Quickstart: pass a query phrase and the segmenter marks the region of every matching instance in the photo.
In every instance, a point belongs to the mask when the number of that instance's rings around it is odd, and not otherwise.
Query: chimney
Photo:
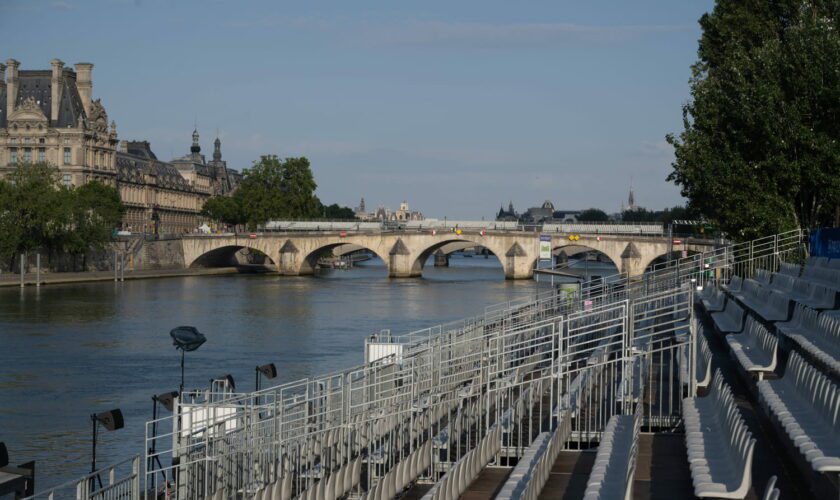
[[[77,76],[76,82],[78,91],[82,102],[86,117],[90,116],[92,97],[92,74],[93,64],[89,63],[75,63],[75,69]]]
[[[63,88],[61,79],[64,63],[58,59],[53,59],[51,62],[52,69],[51,82],[51,104],[50,119],[53,126],[57,123],[59,116],[60,103]]]
[[[18,88],[18,70],[20,63],[12,58],[6,61],[7,69],[7,76],[6,80],[7,88],[7,112],[10,116],[14,111]]]

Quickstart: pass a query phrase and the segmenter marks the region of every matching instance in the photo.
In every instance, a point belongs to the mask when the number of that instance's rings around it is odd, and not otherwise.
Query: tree
[[[812,227],[831,222],[840,209],[840,131],[837,118],[840,112],[840,24],[836,2],[808,2],[804,0],[776,0],[768,2],[743,2],[739,0],[718,0],[712,13],[704,15],[700,21],[702,32],[698,51],[699,61],[692,67],[691,90],[692,100],[683,107],[683,131],[677,137],[670,133],[666,138],[675,148],[675,159],[668,180],[675,182],[689,201],[689,209],[695,209],[734,238],[746,239],[799,227]]]
[[[58,185],[58,169],[46,163],[31,163],[19,162],[9,176],[1,182],[0,195],[0,222],[3,226],[0,247],[6,252],[5,257],[13,259],[16,255],[42,248],[51,249],[59,244],[71,221],[69,205],[72,199],[68,188]]]
[[[578,216],[578,220],[582,222],[605,222],[609,220],[609,217],[603,210],[595,208],[590,208],[582,211]]]
[[[355,213],[350,207],[342,207],[335,203],[331,204],[332,205],[322,207],[323,217],[327,219],[342,220],[351,220],[355,219]]]
[[[622,221],[627,222],[654,222],[659,220],[659,213],[643,208],[638,208],[634,210],[626,210],[622,212]]]
[[[308,161],[305,157],[281,160],[275,155],[261,156],[260,161],[254,163],[253,167],[243,172],[244,177],[234,196],[241,200],[242,214],[244,219],[252,229],[273,219],[296,218],[313,218],[319,216],[320,202],[314,193],[317,186]]]
[[[202,214],[214,221],[234,226],[247,222],[245,218],[242,205],[243,201],[241,195],[235,195],[233,196],[215,196],[208,199],[205,203],[202,210]]]
[[[74,254],[84,254],[91,248],[100,249],[111,240],[112,232],[121,222],[125,209],[115,188],[96,181],[92,181],[70,191],[71,198],[68,203],[72,211],[72,218],[64,236],[64,250]]]
[[[59,251],[77,254],[85,253],[92,248],[102,248],[111,238],[111,232],[120,223],[124,210],[116,189],[98,182],[91,182],[75,189],[60,185],[58,181],[58,168],[44,162],[32,163],[20,162],[6,179],[0,180],[0,255],[11,262],[16,255],[39,250],[48,252]]]

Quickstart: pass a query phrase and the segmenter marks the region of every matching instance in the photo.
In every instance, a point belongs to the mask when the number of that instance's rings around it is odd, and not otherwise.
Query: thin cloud
[[[237,29],[265,29],[269,28],[314,29],[323,32],[332,32],[343,42],[355,42],[374,46],[401,47],[490,48],[504,48],[557,47],[583,45],[606,45],[670,33],[690,31],[692,27],[688,25],[592,25],[568,23],[501,23],[422,21],[392,22],[384,24],[348,19],[328,19],[309,17],[266,16],[261,18],[233,20],[226,23],[226,27]]]
[[[410,24],[399,29],[389,30],[374,36],[373,40],[383,44],[401,46],[430,46],[476,48],[553,47],[571,46],[581,44],[611,44],[640,38],[642,37],[689,30],[690,26],[672,25],[643,25],[609,26],[562,23],[529,23],[503,24],[456,22],[422,22]]]
[[[65,1],[54,1],[49,4],[49,5],[52,9],[61,10],[73,10],[75,7],[71,4]]]

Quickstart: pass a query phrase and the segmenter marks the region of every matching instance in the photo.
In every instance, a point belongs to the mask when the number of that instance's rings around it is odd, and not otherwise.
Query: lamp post
[[[195,327],[189,326],[179,326],[170,331],[170,335],[173,340],[173,344],[177,350],[181,350],[181,381],[179,393],[183,398],[184,382],[184,364],[185,352],[189,351],[193,351],[197,349],[206,341],[206,337],[198,331]]]

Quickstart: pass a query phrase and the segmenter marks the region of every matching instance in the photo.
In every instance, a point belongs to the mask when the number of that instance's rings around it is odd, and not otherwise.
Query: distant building
[[[58,168],[61,183],[67,186],[79,186],[92,181],[98,181],[116,188],[127,208],[122,227],[131,230],[153,232],[155,228],[164,233],[192,231],[196,229],[202,220],[200,213],[204,202],[209,196],[231,194],[242,178],[241,174],[228,168],[221,154],[221,142],[217,137],[212,161],[206,162],[200,151],[198,132],[194,131],[190,154],[169,163],[158,160],[146,141],[118,141],[116,122],[110,120],[100,99],[93,100],[92,63],[78,63],[73,70],[64,67],[62,60],[54,59],[49,70],[21,70],[19,61],[11,59],[0,65],[0,96],[0,176],[8,174],[18,162],[49,162]]]
[[[365,209],[365,201],[362,197],[360,204],[354,211],[357,219],[365,221],[398,221],[408,221],[425,220],[422,212],[410,210],[409,204],[405,201],[401,203],[398,210],[394,211],[387,207],[379,206],[374,212],[367,212]]]
[[[528,208],[523,214],[518,214],[514,209],[512,202],[510,202],[507,211],[502,206],[496,216],[497,221],[519,222],[523,224],[539,224],[565,222],[576,222],[581,211],[575,210],[556,210],[552,202],[547,199],[541,206]]]
[[[504,207],[500,207],[500,209],[496,217],[496,221],[502,221],[511,222],[519,220],[519,215],[515,211],[513,205],[511,200],[506,211]]]
[[[117,156],[118,180],[118,189],[126,210],[123,220],[123,225],[125,229],[137,232],[170,234],[194,231],[204,219],[199,214],[204,203],[210,195],[209,191],[199,189],[189,181],[170,163],[159,161],[147,141],[122,141]]]

